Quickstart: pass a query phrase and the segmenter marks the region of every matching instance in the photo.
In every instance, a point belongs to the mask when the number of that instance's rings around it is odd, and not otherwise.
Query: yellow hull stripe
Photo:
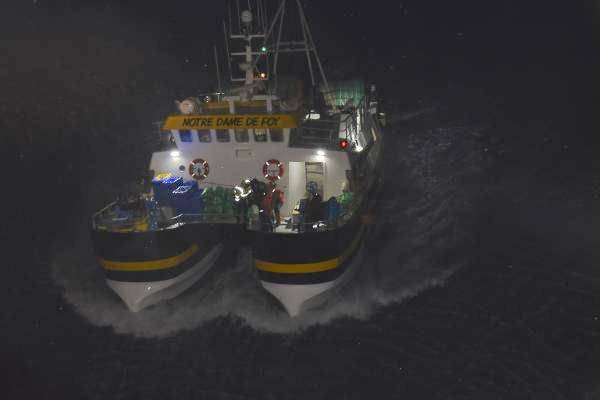
[[[339,264],[339,257],[337,257],[332,259],[315,263],[289,264],[272,263],[272,262],[263,261],[256,259],[255,262],[257,268],[263,271],[281,273],[302,273],[319,272],[336,268]]]
[[[344,262],[352,253],[360,241],[364,230],[362,226],[360,231],[356,236],[346,251],[338,257],[323,261],[314,263],[284,264],[280,263],[276,263],[255,259],[255,265],[260,270],[268,272],[294,274],[309,273],[320,272],[336,268]]]
[[[182,253],[172,257],[157,260],[145,261],[134,261],[126,262],[105,260],[100,258],[100,262],[103,267],[110,270],[127,271],[136,271],[155,270],[166,269],[177,266],[192,257],[199,249],[198,244],[192,244],[189,248]]]

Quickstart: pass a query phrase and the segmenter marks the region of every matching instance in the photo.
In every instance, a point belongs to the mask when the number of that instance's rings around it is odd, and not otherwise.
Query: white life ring
[[[265,178],[270,181],[275,181],[281,179],[284,173],[283,164],[279,160],[275,159],[270,159],[263,164],[262,172]]]
[[[210,169],[208,162],[200,158],[198,158],[193,160],[190,164],[188,169],[189,173],[194,179],[199,180],[203,180],[208,176]]]

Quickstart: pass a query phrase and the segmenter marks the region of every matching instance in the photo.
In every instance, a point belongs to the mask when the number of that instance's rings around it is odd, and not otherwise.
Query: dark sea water
[[[2,398],[13,399],[490,399],[600,399],[600,240],[600,169],[593,138],[596,131],[593,68],[527,63],[529,69],[509,76],[509,66],[477,75],[471,82],[453,75],[451,84],[441,70],[430,80],[416,78],[423,64],[413,61],[414,70],[377,62],[368,71],[381,88],[390,123],[386,134],[384,192],[379,200],[375,229],[356,260],[357,276],[325,305],[292,320],[259,285],[253,272],[249,249],[223,256],[206,278],[172,301],[131,315],[104,283],[90,246],[87,217],[144,174],[152,146],[152,123],[171,111],[173,99],[182,98],[211,78],[200,64],[179,63],[153,32],[119,22],[112,13],[83,9],[74,17],[57,11],[0,19],[11,34],[0,42],[10,56],[1,59],[0,99],[0,118],[7,135],[0,152],[7,163],[3,195],[8,200],[0,232],[4,257],[0,315]],[[406,117],[419,110],[427,111],[411,118]]]
[[[22,282],[10,289],[5,330],[7,338],[3,369],[12,399],[35,395],[44,398],[205,398],[210,399],[382,398],[583,398],[599,391],[597,368],[600,328],[599,275],[591,262],[599,256],[592,229],[598,226],[597,204],[599,184],[591,175],[581,176],[576,183],[559,175],[567,173],[543,162],[547,149],[536,147],[535,169],[510,168],[522,156],[511,142],[507,126],[495,127],[462,106],[448,106],[446,94],[435,102],[436,109],[414,119],[403,120],[401,110],[392,111],[385,152],[386,190],[379,202],[376,228],[358,259],[358,276],[338,295],[322,307],[292,320],[256,281],[248,248],[233,256],[223,256],[208,277],[174,300],[132,315],[106,287],[92,255],[84,214],[53,235],[32,237],[30,252],[8,265],[12,271],[22,271]],[[559,152],[567,150],[550,135],[544,145]]]

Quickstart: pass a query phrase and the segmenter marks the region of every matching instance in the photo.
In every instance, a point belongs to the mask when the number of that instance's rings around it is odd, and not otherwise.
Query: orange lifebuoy
[[[200,158],[198,158],[193,160],[190,164],[188,169],[189,173],[193,178],[197,180],[201,180],[205,179],[208,175],[210,170],[208,162]]]
[[[275,181],[281,179],[284,173],[283,164],[279,160],[275,159],[270,159],[264,163],[262,171],[265,178],[270,181]]]

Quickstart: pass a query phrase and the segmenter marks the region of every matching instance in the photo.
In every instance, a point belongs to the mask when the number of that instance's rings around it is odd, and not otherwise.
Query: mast
[[[218,91],[217,95],[219,102],[222,94],[222,90],[220,72],[219,63],[218,59],[217,48],[215,44],[214,49],[215,63],[216,69],[216,73],[218,85]]]
[[[229,18],[229,26],[224,28],[226,39],[226,50],[228,54],[228,63],[232,83],[249,87],[256,87],[258,81],[265,81],[272,77],[276,85],[279,73],[278,64],[283,53],[304,53],[312,86],[316,87],[320,79],[325,96],[331,96],[328,82],[320,59],[300,0],[280,0],[272,19],[268,21],[266,17],[268,15],[264,0],[244,1],[236,0],[230,2],[228,14]],[[286,18],[292,14],[294,7],[299,19],[302,40],[284,40],[284,27]],[[233,21],[232,16],[238,15],[238,21]],[[239,69],[244,74],[239,76]],[[314,69],[315,63],[319,73]],[[245,4],[248,9],[243,9]]]

